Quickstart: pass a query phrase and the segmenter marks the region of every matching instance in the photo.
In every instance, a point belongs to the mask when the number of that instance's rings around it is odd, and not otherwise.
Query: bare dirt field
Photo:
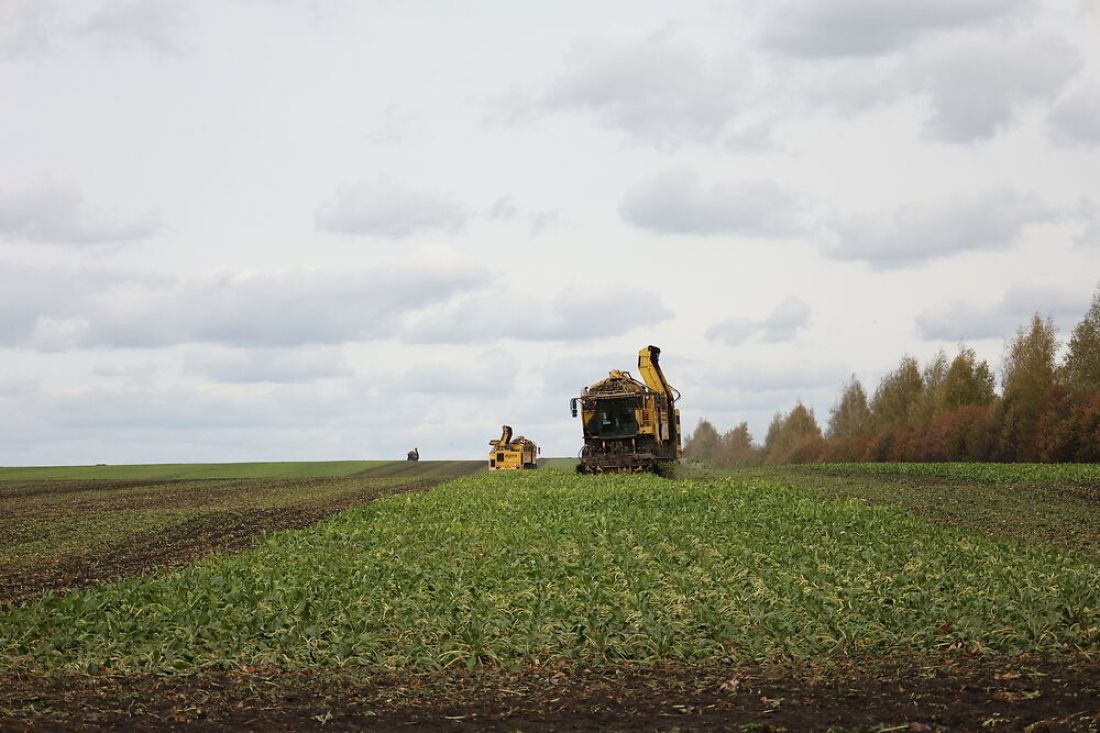
[[[990,659],[962,654],[900,660],[854,660],[822,666],[671,665],[594,670],[569,666],[512,672],[497,670],[424,676],[380,676],[354,670],[317,670],[265,673],[259,670],[201,673],[187,676],[69,677],[8,676],[0,693],[0,720],[5,730],[93,731],[98,730],[291,730],[538,731],[916,731],[994,730],[999,731],[1095,731],[1100,724],[1100,663],[1093,659],[1008,658]]]

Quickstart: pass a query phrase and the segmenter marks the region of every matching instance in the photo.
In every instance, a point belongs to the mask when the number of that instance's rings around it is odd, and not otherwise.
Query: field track
[[[421,461],[417,462],[403,461],[386,462],[353,474],[358,477],[371,478],[414,477],[435,478],[464,476],[486,469],[486,461],[457,461]]]
[[[349,476],[370,468],[390,463],[390,461],[325,461],[321,462],[276,462],[112,465],[0,467],[0,481],[73,480],[167,480],[257,478],[296,478]]]

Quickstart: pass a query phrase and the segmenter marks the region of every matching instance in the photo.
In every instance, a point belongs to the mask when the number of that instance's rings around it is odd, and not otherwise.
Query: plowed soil
[[[387,677],[354,670],[318,670],[264,673],[253,669],[175,677],[44,677],[9,675],[0,690],[0,728],[7,730],[297,730],[538,731],[923,731],[987,730],[1006,731],[1095,731],[1100,725],[1100,662],[1083,658],[986,658],[961,655],[901,660],[854,660],[822,667],[800,666],[623,667],[600,670],[564,667],[507,672],[489,669],[474,675],[447,672],[425,677]]]
[[[261,479],[185,481],[60,481],[5,484],[0,497],[0,556],[36,542],[44,548],[34,556],[14,555],[12,561],[0,563],[0,603],[23,604],[48,592],[84,587],[125,576],[184,565],[204,555],[239,551],[253,545],[263,533],[308,527],[334,514],[388,494],[424,490],[438,484],[444,478],[413,475],[404,480],[373,481],[353,478]],[[123,519],[135,514],[144,517],[167,517],[173,521],[125,534],[120,530]],[[79,534],[54,552],[50,545],[51,532],[71,534],[74,523],[88,528],[87,549],[83,548]]]
[[[360,472],[354,475],[360,477],[369,478],[412,477],[454,477],[472,474],[487,469],[487,461],[411,461],[399,462],[395,461],[372,467]]]

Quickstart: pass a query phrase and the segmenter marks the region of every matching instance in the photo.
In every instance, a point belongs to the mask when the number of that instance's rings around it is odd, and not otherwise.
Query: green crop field
[[[234,556],[213,557],[172,573],[126,580],[0,612],[0,658],[9,667],[70,670],[187,671],[206,667],[356,665],[382,670],[508,665],[563,658],[594,664],[731,657],[742,661],[963,648],[995,652],[1096,650],[1100,644],[1100,565],[1084,556],[927,525],[903,511],[849,500],[829,501],[806,490],[732,478],[673,482],[650,476],[586,477],[552,471],[480,475],[456,480],[427,493],[383,498],[311,528],[268,536],[256,549]]]
[[[761,480],[804,489],[830,499],[856,499],[874,504],[901,507],[934,524],[1068,549],[1100,558],[1100,465],[970,464],[813,464],[809,465],[751,468],[731,473],[742,480]]]
[[[830,475],[902,476],[926,478],[939,478],[1004,484],[1010,483],[1090,482],[1100,484],[1100,464],[1026,464],[966,463],[855,463],[851,464],[806,464],[798,466],[799,470]]]
[[[933,466],[785,466],[719,473],[684,468],[676,481],[649,475],[580,476],[572,459],[548,459],[539,471],[487,472],[482,461],[370,463],[347,477],[6,481],[0,487],[0,727],[73,727],[94,713],[103,725],[151,727],[190,721],[224,727],[302,728],[325,724],[337,713],[355,727],[397,728],[422,717],[479,730],[493,716],[555,719],[572,704],[588,722],[593,706],[626,704],[638,728],[668,728],[670,714],[725,709],[711,727],[728,729],[731,720],[801,729],[825,715],[853,730],[902,730],[922,700],[935,712],[971,705],[959,718],[920,717],[950,728],[1052,721],[1051,729],[1090,730],[1089,700],[1100,699],[1100,504],[1088,468]],[[820,712],[831,700],[842,700],[839,712]]]
[[[577,458],[557,457],[543,458],[540,464],[540,469],[551,470],[563,470],[574,471],[579,462]]]

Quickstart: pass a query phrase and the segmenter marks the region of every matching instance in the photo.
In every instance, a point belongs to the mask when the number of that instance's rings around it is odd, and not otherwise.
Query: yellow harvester
[[[533,469],[537,468],[537,457],[540,451],[537,445],[523,436],[518,436],[513,439],[513,432],[511,426],[503,425],[501,439],[488,441],[493,447],[489,454],[489,470],[510,470]]]
[[[636,380],[627,371],[611,370],[607,378],[586,388],[580,396],[571,400],[572,417],[581,416],[584,442],[577,470],[583,473],[637,472],[656,471],[660,463],[677,461],[681,456],[680,413],[675,406],[680,394],[669,384],[659,364],[660,348],[651,345],[640,349],[638,356],[638,368],[643,381]]]

